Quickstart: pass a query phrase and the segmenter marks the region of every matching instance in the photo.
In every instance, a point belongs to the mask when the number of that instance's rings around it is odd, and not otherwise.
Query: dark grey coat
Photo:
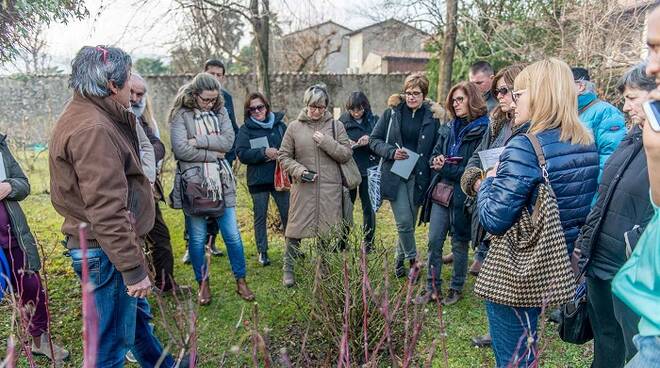
[[[27,269],[34,272],[38,272],[41,266],[40,259],[35,240],[31,232],[24,213],[18,202],[24,200],[30,193],[30,185],[28,179],[11,153],[6,141],[6,136],[0,134],[0,151],[7,178],[3,181],[11,184],[12,190],[7,197],[3,199],[10,218],[13,234],[26,257],[27,265]]]

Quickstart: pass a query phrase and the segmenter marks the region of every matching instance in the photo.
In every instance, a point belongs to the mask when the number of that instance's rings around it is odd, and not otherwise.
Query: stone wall
[[[69,76],[39,76],[20,78],[0,77],[0,133],[6,134],[30,143],[43,143],[47,141],[53,124],[62,110],[71,93],[67,86]],[[333,105],[342,108],[349,93],[356,90],[363,90],[369,98],[375,112],[380,115],[386,107],[386,100],[389,95],[401,90],[406,75],[400,74],[381,75],[315,74],[276,74],[271,76],[272,107],[276,111],[287,110],[287,119],[294,120],[302,107],[302,99],[304,91],[310,84],[321,82],[327,84]],[[179,87],[191,78],[191,76],[154,76],[146,78],[161,129],[167,125],[166,117],[171,103]],[[243,117],[243,104],[246,93],[256,90],[256,75],[229,75],[227,79],[226,88],[232,93],[238,122],[242,125]]]

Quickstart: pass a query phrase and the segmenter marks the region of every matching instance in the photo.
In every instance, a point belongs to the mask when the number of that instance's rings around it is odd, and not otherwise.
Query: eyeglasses
[[[504,86],[496,89],[495,92],[496,97],[500,96],[498,95],[506,96],[510,91],[509,87]]]
[[[418,91],[406,91],[405,94],[406,97],[410,97],[417,98],[421,96],[422,94],[422,92]]]
[[[465,97],[461,96],[454,98],[452,98],[452,105],[461,104],[465,101]]]
[[[217,101],[217,97],[215,98],[204,98],[200,96],[202,95],[197,95],[197,96],[201,101],[202,103],[207,105],[210,104],[215,104]]]
[[[326,106],[308,106],[308,109],[311,111],[318,111],[320,112],[325,110],[326,108]]]
[[[248,109],[250,113],[259,112],[264,111],[266,108],[266,106],[262,104],[253,107],[249,107]]]
[[[512,94],[512,99],[514,103],[517,103],[520,98],[525,91],[526,93],[526,89],[521,89],[523,90],[513,91]]]

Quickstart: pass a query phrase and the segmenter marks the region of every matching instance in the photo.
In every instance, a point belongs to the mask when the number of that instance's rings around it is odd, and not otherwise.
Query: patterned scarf
[[[214,162],[207,162],[202,164],[203,171],[202,174],[204,178],[201,186],[207,190],[207,195],[214,200],[222,200],[222,188],[221,171],[225,171],[225,165],[220,165],[217,160]],[[219,122],[214,112],[206,112],[196,111],[194,119],[195,127],[197,135],[220,135]]]

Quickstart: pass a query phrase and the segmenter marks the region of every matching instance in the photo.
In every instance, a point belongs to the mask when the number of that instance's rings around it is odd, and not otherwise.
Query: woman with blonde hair
[[[177,168],[173,189],[170,197],[173,208],[184,210],[186,224],[189,234],[189,247],[190,257],[196,279],[199,284],[198,303],[205,306],[211,302],[210,282],[205,247],[207,236],[207,218],[210,217],[216,220],[226,246],[233,273],[237,283],[236,291],[243,300],[252,301],[255,297],[245,281],[246,269],[243,244],[237,222],[236,211],[236,180],[224,156],[233,146],[234,134],[221,94],[220,83],[208,73],[200,73],[179,90],[170,113],[170,135],[174,156],[177,162]]]
[[[597,188],[599,157],[591,135],[581,124],[577,115],[577,100],[570,68],[564,61],[551,58],[534,63],[520,72],[514,81],[513,104],[515,124],[529,123],[528,134],[516,136],[509,141],[494,168],[488,170],[479,190],[477,199],[480,222],[486,231],[495,236],[475,288],[475,292],[486,299],[487,313],[497,367],[519,366],[526,367],[534,363],[536,352],[536,332],[538,317],[546,303],[565,303],[572,295],[572,279],[568,257],[572,250],[580,229],[584,224]],[[512,233],[529,224],[530,213],[535,219],[539,216],[553,217],[547,213],[558,214],[554,219],[560,224],[563,237],[552,244],[558,244],[548,257],[546,251],[549,243],[517,237]],[[532,270],[514,270],[519,273],[527,272],[536,279],[507,278],[510,272],[505,263],[499,263],[496,255],[510,252],[510,261],[526,257],[531,250],[533,255],[543,254],[543,262],[535,262]],[[551,205],[535,211],[538,197]],[[552,272],[560,268],[564,283],[558,283],[558,276]],[[543,236],[555,229],[546,227]],[[558,210],[553,212],[553,197]],[[532,222],[537,227],[549,225]],[[530,296],[523,300],[519,296]],[[508,245],[508,251],[501,250]]]

